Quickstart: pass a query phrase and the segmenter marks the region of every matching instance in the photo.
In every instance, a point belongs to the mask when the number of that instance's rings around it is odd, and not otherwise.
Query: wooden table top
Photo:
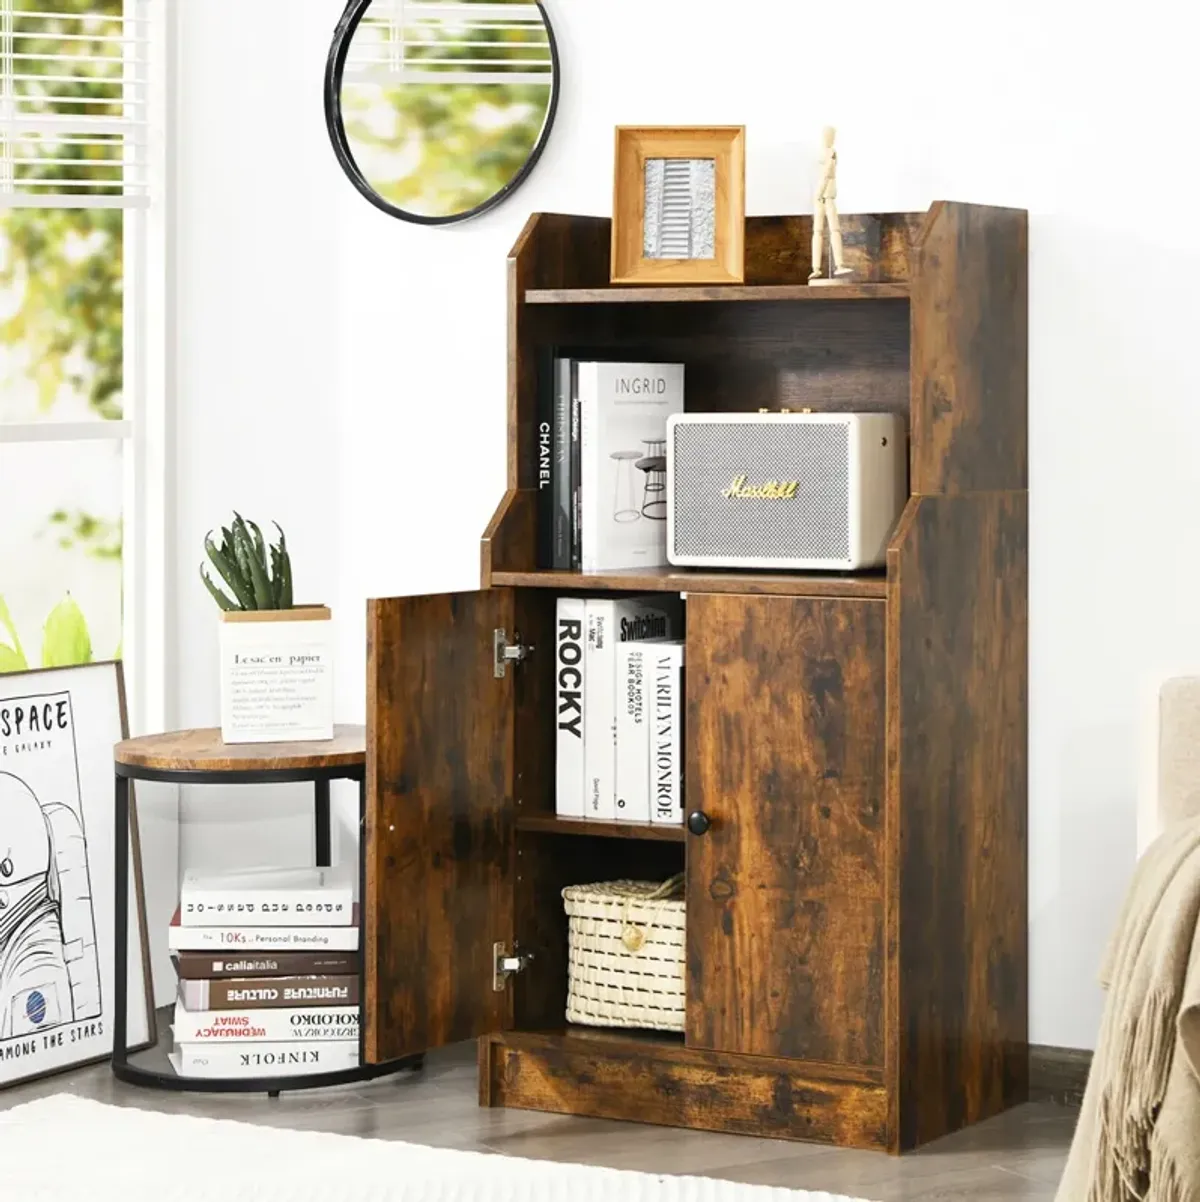
[[[317,768],[352,767],[365,765],[365,726],[338,725],[332,740],[324,741],[272,743],[224,743],[218,728],[193,729],[143,736],[122,741],[113,748],[115,763],[162,771],[243,772],[301,770]]]

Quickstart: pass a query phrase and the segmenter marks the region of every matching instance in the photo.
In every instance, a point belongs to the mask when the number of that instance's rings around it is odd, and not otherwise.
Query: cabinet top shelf
[[[812,287],[806,284],[643,287],[539,288],[525,289],[525,303],[543,305],[582,304],[709,302],[777,302],[781,301],[840,302],[859,300],[907,300],[911,292],[907,283],[888,282],[832,285]]]

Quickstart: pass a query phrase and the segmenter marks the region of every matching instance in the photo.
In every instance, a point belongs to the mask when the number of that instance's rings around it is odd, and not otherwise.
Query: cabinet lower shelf
[[[672,842],[684,842],[687,836],[686,828],[682,826],[658,825],[622,822],[606,822],[565,818],[549,813],[526,813],[517,815],[515,828],[519,831],[548,833],[552,834]]]

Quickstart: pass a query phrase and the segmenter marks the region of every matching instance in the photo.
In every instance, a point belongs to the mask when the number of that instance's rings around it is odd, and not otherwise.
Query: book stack
[[[175,1047],[170,1059],[179,1075],[198,1077],[272,1077],[340,1071],[358,1066],[361,974],[358,915],[348,871],[328,868],[267,869],[210,876],[185,875],[179,907],[171,924],[169,942],[179,980],[172,1030]]]
[[[556,813],[576,819],[680,825],[683,821],[683,677],[684,657],[682,603],[677,597],[647,596],[621,599],[560,597],[556,606]]]
[[[540,372],[538,427],[538,567],[591,572],[665,565],[666,561],[666,430],[668,417],[683,410],[683,364],[589,362],[548,353]]]

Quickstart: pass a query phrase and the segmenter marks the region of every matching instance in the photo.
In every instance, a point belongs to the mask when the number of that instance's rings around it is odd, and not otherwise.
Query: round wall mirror
[[[327,127],[340,164],[359,191],[376,206],[400,219],[426,224],[447,224],[478,215],[502,201],[527,177],[540,155],[551,130],[558,97],[559,62],[555,38],[543,4],[517,0],[350,0],[335,33],[326,68],[325,103]]]

